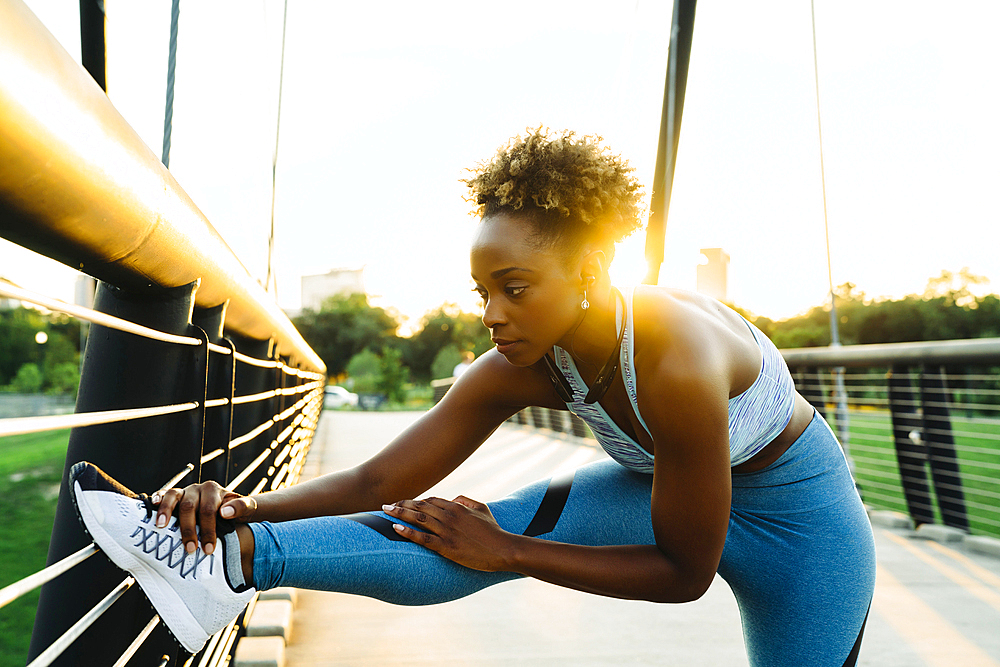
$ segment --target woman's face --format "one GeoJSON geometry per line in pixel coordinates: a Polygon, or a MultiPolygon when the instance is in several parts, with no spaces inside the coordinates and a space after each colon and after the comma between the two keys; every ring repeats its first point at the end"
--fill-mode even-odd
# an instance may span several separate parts
{"type": "Polygon", "coordinates": [[[536,362],[556,344],[560,343],[578,324],[584,312],[580,307],[583,285],[579,271],[557,248],[538,248],[534,224],[516,215],[498,214],[484,219],[478,226],[471,248],[471,273],[484,304],[483,323],[489,330],[498,350],[508,361],[517,366],[527,366],[536,362]]]}

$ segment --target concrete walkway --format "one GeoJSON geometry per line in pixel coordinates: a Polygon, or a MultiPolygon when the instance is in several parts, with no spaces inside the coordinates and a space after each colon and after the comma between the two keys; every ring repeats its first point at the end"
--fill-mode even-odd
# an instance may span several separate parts
{"type": "MultiPolygon", "coordinates": [[[[685,605],[662,605],[597,597],[530,580],[508,582],[455,602],[413,609],[341,594],[301,590],[295,612],[293,637],[285,652],[288,666],[445,666],[654,665],[746,666],[737,605],[726,584],[718,578],[704,598],[685,605]]],[[[902,667],[1000,667],[1000,560],[915,538],[909,531],[875,528],[879,559],[878,584],[859,665],[902,667]]],[[[480,500],[493,499],[564,466],[573,468],[604,456],[599,449],[506,424],[471,458],[433,492],[448,498],[461,493],[480,500]]],[[[367,458],[418,417],[419,413],[326,412],[321,420],[306,472],[309,476],[347,467],[367,458]]]]}

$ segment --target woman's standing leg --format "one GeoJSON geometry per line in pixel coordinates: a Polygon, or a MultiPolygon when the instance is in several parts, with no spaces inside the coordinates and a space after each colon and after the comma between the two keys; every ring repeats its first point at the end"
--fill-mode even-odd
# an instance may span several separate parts
{"type": "Polygon", "coordinates": [[[733,507],[720,573],[732,588],[739,602],[748,654],[753,667],[790,667],[802,665],[838,667],[854,664],[849,659],[863,629],[874,588],[875,556],[871,527],[837,441],[818,415],[800,438],[776,463],[761,472],[734,476],[733,507]]]}

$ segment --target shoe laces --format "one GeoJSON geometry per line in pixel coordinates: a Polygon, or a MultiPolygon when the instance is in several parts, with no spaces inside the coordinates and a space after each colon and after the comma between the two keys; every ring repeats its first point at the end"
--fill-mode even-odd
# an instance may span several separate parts
{"type": "Polygon", "coordinates": [[[129,538],[137,538],[133,546],[141,548],[144,553],[152,555],[157,561],[164,561],[168,568],[176,571],[183,580],[189,575],[196,580],[198,567],[205,559],[209,561],[209,576],[214,568],[214,555],[207,554],[199,547],[191,554],[192,558],[188,559],[188,554],[180,537],[176,535],[180,528],[176,517],[172,517],[170,524],[162,529],[158,529],[152,524],[155,506],[147,494],[139,494],[137,507],[146,511],[145,517],[139,520],[139,524],[129,538]],[[187,568],[183,567],[187,560],[191,561],[187,568]]]}

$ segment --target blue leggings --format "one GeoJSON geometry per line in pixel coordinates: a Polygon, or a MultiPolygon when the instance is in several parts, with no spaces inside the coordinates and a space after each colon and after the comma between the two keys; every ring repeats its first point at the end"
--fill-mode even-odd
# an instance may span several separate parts
{"type": "MultiPolygon", "coordinates": [[[[839,445],[826,422],[817,414],[804,432],[776,462],[761,472],[733,475],[731,515],[719,572],[733,590],[740,607],[746,646],[751,666],[853,665],[875,583],[875,552],[871,528],[839,445]]],[[[367,515],[368,525],[344,517],[325,517],[278,523],[250,524],[255,539],[254,578],[258,589],[287,586],[357,594],[403,605],[433,604],[452,600],[520,575],[504,572],[486,573],[465,568],[408,541],[394,541],[374,528],[389,526],[382,512],[367,515]]],[[[650,517],[651,476],[632,472],[607,459],[577,469],[560,514],[556,498],[556,526],[539,537],[561,542],[586,545],[655,544],[650,517]]],[[[501,527],[510,532],[525,533],[539,509],[550,483],[546,480],[532,484],[488,506],[501,527]]],[[[545,507],[552,507],[551,491],[545,507]]]]}

